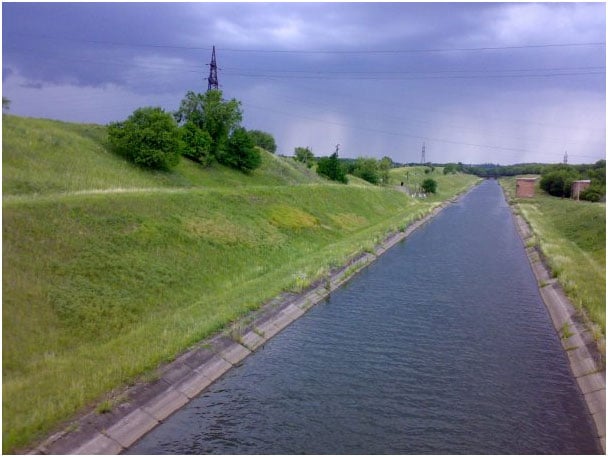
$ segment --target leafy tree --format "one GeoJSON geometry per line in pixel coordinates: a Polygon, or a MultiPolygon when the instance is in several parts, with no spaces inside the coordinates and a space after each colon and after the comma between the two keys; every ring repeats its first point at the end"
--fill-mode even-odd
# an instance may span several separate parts
{"type": "Polygon", "coordinates": [[[255,145],[265,150],[274,154],[277,148],[275,140],[273,136],[269,133],[258,130],[250,130],[248,132],[252,139],[255,145]]]}
{"type": "Polygon", "coordinates": [[[428,178],[423,181],[421,185],[422,189],[425,193],[436,193],[437,187],[437,183],[434,179],[428,178]]]}
{"type": "Polygon", "coordinates": [[[222,92],[218,90],[210,90],[203,94],[198,94],[191,91],[187,92],[185,98],[182,100],[179,109],[173,114],[176,120],[180,125],[190,122],[200,129],[206,131],[210,136],[212,141],[211,146],[211,152],[213,156],[217,158],[232,132],[239,127],[242,117],[241,103],[235,99],[228,101],[222,100],[222,92]]]}
{"type": "Polygon", "coordinates": [[[360,157],[355,160],[353,169],[352,174],[365,180],[373,184],[379,184],[380,179],[377,160],[373,158],[368,158],[360,157]]]}
{"type": "Polygon", "coordinates": [[[317,169],[318,174],[327,178],[331,180],[337,181],[343,183],[347,183],[348,179],[345,172],[340,163],[338,159],[338,153],[336,152],[329,157],[324,157],[319,159],[317,169]]]}
{"type": "Polygon", "coordinates": [[[182,155],[199,162],[204,166],[209,166],[213,160],[212,149],[212,139],[208,132],[199,128],[193,123],[193,122],[189,121],[180,127],[180,131],[182,143],[182,155]]]}
{"type": "Polygon", "coordinates": [[[311,168],[314,162],[314,155],[312,151],[311,151],[309,147],[303,148],[305,147],[296,147],[294,150],[294,159],[305,164],[306,164],[308,168],[311,168]]]}
{"type": "Polygon", "coordinates": [[[393,168],[394,164],[391,158],[385,155],[378,163],[378,174],[380,182],[384,184],[388,184],[389,180],[389,170],[393,168]]]}
{"type": "Polygon", "coordinates": [[[171,115],[160,108],[146,107],[137,109],[126,121],[111,123],[108,127],[108,137],[111,150],[138,165],[149,168],[167,170],[177,165],[180,155],[180,144],[178,127],[171,115]]]}
{"type": "Polygon", "coordinates": [[[10,108],[11,101],[7,98],[3,96],[2,99],[2,109],[7,111],[11,109],[10,108]]]}
{"type": "Polygon", "coordinates": [[[218,157],[219,162],[231,167],[247,173],[257,168],[261,165],[261,154],[256,148],[251,137],[244,128],[240,127],[235,129],[227,141],[225,149],[224,147],[218,157]]]}

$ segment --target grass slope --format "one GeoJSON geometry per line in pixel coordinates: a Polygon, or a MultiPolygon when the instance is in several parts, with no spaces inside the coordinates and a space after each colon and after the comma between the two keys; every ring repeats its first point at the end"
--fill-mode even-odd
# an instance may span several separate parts
{"type": "MultiPolygon", "coordinates": [[[[400,229],[430,210],[437,203],[415,200],[396,190],[368,186],[328,184],[294,161],[265,153],[263,166],[250,176],[217,166],[207,170],[185,160],[171,173],[151,173],[130,165],[103,149],[105,128],[5,116],[3,127],[3,452],[12,452],[32,444],[83,407],[96,404],[104,393],[127,383],[237,319],[283,291],[297,291],[359,253],[371,249],[388,231],[400,229]]],[[[445,194],[462,190],[462,178],[442,183],[445,194]]],[[[469,186],[476,179],[468,176],[469,186]]]]}
{"type": "Polygon", "coordinates": [[[518,209],[531,226],[541,250],[545,256],[553,273],[558,280],[573,303],[588,314],[592,321],[599,325],[603,335],[598,337],[605,341],[606,309],[606,204],[563,199],[550,196],[537,187],[534,198],[514,199],[515,191],[515,178],[503,178],[501,183],[515,203],[518,209]]]}

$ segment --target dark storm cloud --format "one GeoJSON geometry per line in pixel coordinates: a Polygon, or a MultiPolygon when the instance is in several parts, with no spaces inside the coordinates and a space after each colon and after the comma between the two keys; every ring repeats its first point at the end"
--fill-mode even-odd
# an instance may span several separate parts
{"type": "Polygon", "coordinates": [[[115,3],[19,4],[3,3],[3,89],[12,101],[12,112],[102,123],[123,118],[140,105],[158,105],[174,110],[186,90],[206,91],[211,45],[217,46],[220,84],[225,96],[243,101],[246,127],[270,131],[276,136],[280,152],[290,154],[297,145],[310,145],[317,154],[331,152],[337,143],[343,144],[344,156],[392,154],[399,161],[417,160],[422,142],[427,142],[427,155],[438,161],[447,160],[512,162],[560,158],[566,148],[574,161],[577,154],[605,155],[605,46],[533,47],[544,44],[604,42],[606,5],[562,3],[353,3],[115,3]]]}

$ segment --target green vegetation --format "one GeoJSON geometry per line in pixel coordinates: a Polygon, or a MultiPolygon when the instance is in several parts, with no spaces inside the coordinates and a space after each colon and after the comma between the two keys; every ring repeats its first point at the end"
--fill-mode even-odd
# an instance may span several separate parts
{"type": "Polygon", "coordinates": [[[411,193],[418,193],[422,192],[422,184],[427,179],[433,179],[436,183],[436,192],[432,194],[427,195],[425,201],[430,202],[444,201],[452,196],[461,192],[470,187],[473,182],[480,181],[480,178],[471,175],[460,173],[456,173],[444,174],[442,167],[436,167],[432,172],[427,166],[410,166],[406,167],[394,168],[389,171],[389,184],[392,186],[398,186],[411,193]]]}
{"type": "Polygon", "coordinates": [[[339,182],[344,184],[348,183],[347,174],[345,168],[338,159],[338,154],[336,150],[331,156],[327,157],[323,157],[318,160],[317,167],[317,172],[319,175],[331,180],[339,182]]]}
{"type": "MultiPolygon", "coordinates": [[[[189,346],[229,325],[281,292],[300,290],[369,248],[389,232],[402,228],[431,210],[439,199],[415,200],[396,190],[368,185],[341,185],[329,183],[300,162],[259,150],[262,165],[247,175],[214,162],[209,168],[185,159],[170,171],[150,171],[136,166],[105,150],[107,131],[105,127],[3,116],[3,452],[14,452],[51,432],[60,423],[86,406],[102,413],[114,407],[106,393],[147,374],[161,362],[170,360],[189,346]]],[[[452,175],[440,184],[445,199],[471,185],[475,178],[452,175]]]]}
{"type": "Polygon", "coordinates": [[[165,112],[160,108],[138,108],[126,121],[111,123],[108,127],[109,146],[112,151],[138,165],[144,167],[161,170],[168,170],[179,163],[180,153],[180,147],[178,127],[171,115],[165,112]]]}
{"type": "Polygon", "coordinates": [[[490,164],[470,166],[448,164],[444,169],[445,174],[455,170],[476,175],[482,177],[492,177],[528,175],[542,175],[540,187],[551,195],[570,198],[571,183],[576,180],[591,180],[591,186],[580,194],[580,199],[594,202],[605,201],[606,189],[606,160],[600,160],[593,164],[522,164],[503,166],[490,164]]]}
{"type": "Polygon", "coordinates": [[[422,190],[426,193],[435,193],[437,190],[437,183],[435,180],[431,178],[427,178],[422,182],[421,186],[422,190]]]}
{"type": "Polygon", "coordinates": [[[308,168],[312,167],[314,163],[314,155],[310,148],[306,147],[307,148],[301,147],[296,147],[294,150],[294,159],[302,163],[306,164],[308,168]]]}
{"type": "Polygon", "coordinates": [[[248,132],[255,146],[257,146],[269,152],[274,154],[277,148],[275,140],[273,136],[269,133],[258,130],[250,130],[248,132]]]}
{"type": "Polygon", "coordinates": [[[598,325],[603,335],[598,337],[601,347],[605,342],[606,281],[606,211],[605,204],[570,200],[551,197],[537,187],[535,198],[514,199],[515,191],[515,178],[502,178],[501,183],[521,214],[530,224],[540,248],[547,260],[552,271],[573,303],[581,310],[585,311],[592,321],[598,325]]]}

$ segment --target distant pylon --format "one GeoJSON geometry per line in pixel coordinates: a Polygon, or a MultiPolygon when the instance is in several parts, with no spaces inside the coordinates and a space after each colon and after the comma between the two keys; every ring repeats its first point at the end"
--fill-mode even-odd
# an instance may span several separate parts
{"type": "Polygon", "coordinates": [[[208,91],[213,90],[218,90],[219,86],[217,72],[217,68],[215,50],[215,46],[213,46],[211,63],[210,64],[210,73],[208,79],[208,91]]]}
{"type": "Polygon", "coordinates": [[[427,163],[426,162],[425,147],[425,143],[423,143],[421,157],[421,164],[427,163]]]}
{"type": "Polygon", "coordinates": [[[568,155],[566,150],[564,155],[563,162],[565,164],[569,163],[568,162],[568,155]]]}

